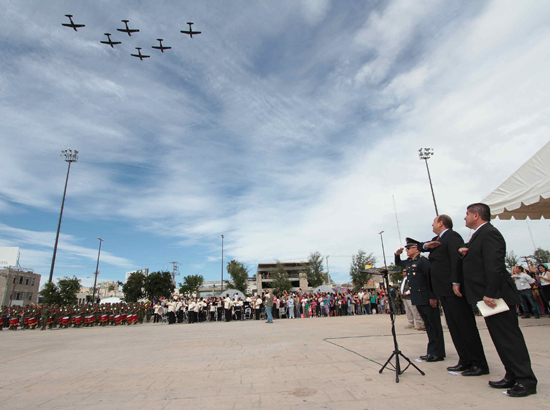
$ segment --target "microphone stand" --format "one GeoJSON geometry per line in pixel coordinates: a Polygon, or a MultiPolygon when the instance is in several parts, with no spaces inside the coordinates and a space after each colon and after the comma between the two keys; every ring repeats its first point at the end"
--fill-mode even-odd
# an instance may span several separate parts
{"type": "MultiPolygon", "coordinates": [[[[394,351],[379,371],[380,375],[389,364],[396,371],[396,383],[399,383],[399,375],[403,374],[411,365],[423,376],[426,374],[420,369],[407,357],[399,350],[395,327],[394,312],[394,303],[390,299],[390,315],[394,347],[394,351]],[[401,357],[409,364],[402,370],[401,370],[400,357],[401,357]],[[395,356],[395,366],[391,361],[395,356]]],[[[391,299],[391,295],[389,292],[389,273],[387,266],[383,239],[382,235],[384,231],[379,232],[381,239],[384,263],[384,269],[380,271],[383,275],[384,280],[384,284],[390,298],[391,299]]]]}

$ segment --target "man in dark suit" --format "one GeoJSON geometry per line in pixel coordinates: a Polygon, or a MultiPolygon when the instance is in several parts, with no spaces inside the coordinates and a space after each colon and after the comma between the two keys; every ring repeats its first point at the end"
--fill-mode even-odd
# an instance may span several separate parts
{"type": "Polygon", "coordinates": [[[407,242],[406,247],[408,259],[402,262],[400,255],[403,253],[403,248],[398,249],[395,254],[395,264],[402,267],[405,271],[410,284],[411,292],[410,294],[412,303],[416,307],[424,322],[429,341],[426,355],[419,357],[428,362],[442,361],[445,357],[445,347],[440,315],[437,298],[430,290],[428,277],[430,266],[428,259],[420,255],[419,247],[420,243],[414,239],[406,238],[407,242]]]}
{"type": "Polygon", "coordinates": [[[472,307],[460,292],[460,286],[463,288],[462,265],[458,251],[464,244],[462,237],[452,229],[453,225],[452,219],[446,215],[438,215],[432,225],[433,231],[437,236],[430,242],[423,243],[421,247],[422,251],[429,251],[430,271],[430,283],[431,289],[439,298],[443,307],[450,334],[459,357],[458,365],[446,368],[450,371],[462,371],[462,376],[477,376],[488,374],[489,370],[472,307]],[[453,287],[457,288],[456,295],[453,287]]]}
{"type": "Polygon", "coordinates": [[[513,281],[505,266],[506,243],[501,233],[489,223],[491,215],[489,206],[481,203],[476,203],[468,206],[465,219],[467,228],[475,230],[468,244],[458,250],[463,256],[463,270],[466,298],[472,304],[482,301],[489,307],[494,309],[496,305],[495,299],[503,299],[509,306],[510,310],[490,316],[485,316],[485,321],[493,342],[506,371],[506,375],[502,380],[494,382],[490,380],[489,385],[494,388],[508,388],[507,394],[516,397],[524,397],[536,393],[537,380],[532,370],[528,350],[522,333],[519,326],[515,307],[520,301],[513,281]]]}

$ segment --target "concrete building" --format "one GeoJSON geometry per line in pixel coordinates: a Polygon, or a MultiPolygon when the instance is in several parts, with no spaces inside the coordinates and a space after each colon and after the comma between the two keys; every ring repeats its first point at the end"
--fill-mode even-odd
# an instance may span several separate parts
{"type": "MultiPolygon", "coordinates": [[[[221,281],[204,281],[202,285],[199,289],[199,293],[198,297],[202,297],[219,296],[221,289],[221,281]]],[[[253,278],[249,278],[247,291],[245,293],[248,295],[252,295],[257,292],[256,279],[254,276],[253,278]]],[[[228,289],[226,283],[224,283],[224,289],[228,289]]]]}
{"type": "Polygon", "coordinates": [[[31,304],[36,304],[38,299],[38,294],[40,286],[41,275],[35,273],[31,271],[27,271],[18,269],[7,268],[5,269],[0,269],[0,305],[4,305],[9,306],[13,305],[24,306],[31,304]]]}
{"type": "MultiPolygon", "coordinates": [[[[300,288],[304,291],[308,290],[309,286],[307,278],[307,273],[308,262],[281,262],[286,272],[287,272],[292,285],[292,291],[298,291],[300,288]]],[[[256,276],[257,291],[260,295],[266,289],[272,288],[271,282],[273,281],[272,274],[277,268],[277,263],[262,263],[258,265],[256,276]]]]}

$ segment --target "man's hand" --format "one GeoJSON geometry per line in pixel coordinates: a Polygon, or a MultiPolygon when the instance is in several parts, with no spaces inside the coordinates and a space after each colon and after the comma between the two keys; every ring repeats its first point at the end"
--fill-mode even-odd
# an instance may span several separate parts
{"type": "Polygon", "coordinates": [[[454,292],[456,296],[461,297],[462,297],[462,295],[460,291],[460,284],[453,284],[453,292],[454,292]]]}
{"type": "Polygon", "coordinates": [[[436,299],[430,299],[430,306],[433,308],[437,308],[438,304],[438,300],[436,299]]]}
{"type": "Polygon", "coordinates": [[[403,251],[404,248],[400,248],[394,253],[397,255],[401,255],[403,251]]]}
{"type": "Polygon", "coordinates": [[[437,241],[429,241],[431,242],[427,242],[424,244],[424,248],[429,249],[433,249],[441,245],[441,242],[437,241]]]}
{"type": "Polygon", "coordinates": [[[467,254],[469,249],[464,247],[463,248],[459,248],[458,251],[460,253],[464,256],[467,254]]]}
{"type": "Polygon", "coordinates": [[[483,300],[485,304],[489,307],[493,309],[496,308],[497,304],[495,303],[493,298],[491,298],[484,296],[483,300]]]}

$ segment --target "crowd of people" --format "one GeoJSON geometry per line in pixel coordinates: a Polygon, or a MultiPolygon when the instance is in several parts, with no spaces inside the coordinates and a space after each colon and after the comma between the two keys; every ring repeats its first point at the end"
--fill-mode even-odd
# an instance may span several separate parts
{"type": "Polygon", "coordinates": [[[14,331],[19,329],[32,330],[38,329],[42,330],[58,328],[63,329],[71,327],[76,328],[84,327],[101,326],[131,325],[150,321],[151,311],[151,302],[139,302],[137,303],[113,303],[86,305],[40,305],[16,306],[8,307],[3,305],[0,309],[0,331],[5,328],[14,331]]]}
{"type": "MultiPolygon", "coordinates": [[[[390,297],[395,303],[398,313],[405,312],[399,295],[391,288],[389,294],[383,290],[362,290],[355,292],[350,290],[332,293],[328,292],[309,293],[300,291],[294,292],[284,292],[280,295],[273,295],[271,310],[274,319],[290,319],[373,314],[390,312],[390,297]]],[[[240,297],[237,293],[231,295],[228,293],[220,297],[187,298],[177,297],[173,299],[158,299],[153,302],[154,323],[165,322],[169,324],[182,323],[194,323],[212,321],[253,320],[267,319],[266,308],[269,302],[269,292],[263,292],[262,295],[240,297]]]]}

